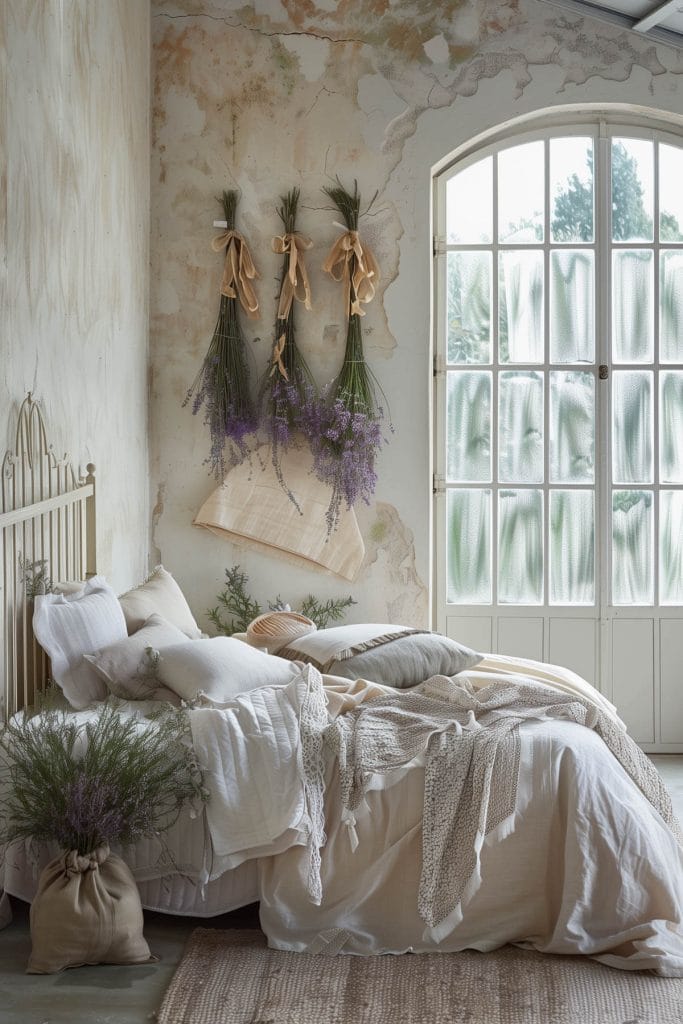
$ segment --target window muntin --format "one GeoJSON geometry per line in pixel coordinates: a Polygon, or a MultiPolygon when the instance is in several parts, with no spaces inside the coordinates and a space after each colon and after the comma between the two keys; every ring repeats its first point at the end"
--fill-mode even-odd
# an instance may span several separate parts
{"type": "Polygon", "coordinates": [[[596,134],[557,134],[496,148],[451,177],[446,185],[448,342],[447,349],[447,599],[450,604],[594,605],[600,602],[598,521],[605,520],[611,569],[606,598],[614,605],[671,604],[681,602],[683,583],[670,566],[683,564],[683,491],[683,380],[683,201],[679,184],[683,171],[683,148],[668,141],[630,136],[622,129],[603,147],[596,134]],[[606,417],[610,437],[604,490],[596,466],[596,438],[601,436],[600,416],[606,417]],[[598,382],[598,363],[612,364],[608,382],[598,382]],[[601,218],[596,198],[612,207],[601,218]]]}

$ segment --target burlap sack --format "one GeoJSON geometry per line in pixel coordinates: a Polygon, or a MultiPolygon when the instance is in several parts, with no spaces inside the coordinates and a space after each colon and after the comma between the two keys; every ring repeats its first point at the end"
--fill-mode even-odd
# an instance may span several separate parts
{"type": "Polygon", "coordinates": [[[38,891],[30,909],[30,924],[32,947],[27,973],[55,973],[69,967],[100,964],[141,964],[153,959],[143,935],[143,916],[138,889],[130,870],[120,858],[110,853],[108,846],[102,846],[86,857],[73,850],[50,862],[41,873],[38,891]]]}

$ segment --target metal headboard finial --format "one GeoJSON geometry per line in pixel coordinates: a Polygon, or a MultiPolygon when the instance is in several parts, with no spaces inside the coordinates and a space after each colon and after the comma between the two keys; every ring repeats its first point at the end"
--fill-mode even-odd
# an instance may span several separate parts
{"type": "Polygon", "coordinates": [[[48,592],[56,581],[80,580],[96,573],[95,488],[94,464],[88,464],[85,479],[76,473],[68,456],[58,459],[49,443],[41,409],[30,391],[20,406],[17,420],[15,450],[6,452],[2,465],[0,523],[0,719],[31,703],[36,693],[44,688],[48,674],[47,659],[32,634],[33,597],[40,591],[48,592]]]}

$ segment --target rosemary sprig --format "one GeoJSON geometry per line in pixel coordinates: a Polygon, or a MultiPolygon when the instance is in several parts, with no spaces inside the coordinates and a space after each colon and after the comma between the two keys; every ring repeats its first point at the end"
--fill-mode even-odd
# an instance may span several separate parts
{"type": "MultiPolygon", "coordinates": [[[[224,588],[217,597],[220,606],[231,618],[224,618],[218,606],[208,611],[208,616],[218,632],[223,635],[231,635],[237,632],[246,632],[249,623],[262,612],[262,605],[248,593],[248,576],[236,565],[225,570],[226,583],[224,588]]],[[[356,602],[351,596],[324,601],[309,593],[301,603],[300,612],[312,620],[318,628],[326,628],[330,622],[343,618],[345,611],[356,602]]],[[[290,610],[278,594],[275,600],[268,602],[268,608],[273,611],[290,610]]]]}

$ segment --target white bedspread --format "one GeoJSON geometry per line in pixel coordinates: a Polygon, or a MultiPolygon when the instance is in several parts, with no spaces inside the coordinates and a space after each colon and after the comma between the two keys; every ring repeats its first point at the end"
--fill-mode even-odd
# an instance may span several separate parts
{"type": "Polygon", "coordinates": [[[272,947],[295,950],[330,948],[358,954],[494,949],[509,942],[551,953],[589,955],[621,969],[649,969],[666,976],[683,977],[683,854],[673,835],[594,732],[570,722],[527,722],[520,727],[521,748],[520,781],[515,827],[503,837],[493,832],[481,849],[481,882],[459,915],[430,931],[418,915],[418,895],[422,861],[421,823],[425,773],[418,759],[409,771],[375,780],[356,816],[357,850],[351,851],[337,786],[330,780],[325,803],[327,842],[322,852],[323,903],[317,908],[308,900],[306,862],[298,848],[258,862],[262,925],[272,947]]]}
{"type": "MultiPolygon", "coordinates": [[[[281,690],[252,691],[239,698],[236,711],[193,712],[193,735],[213,778],[210,825],[215,843],[227,858],[259,856],[261,922],[271,944],[282,949],[343,951],[360,954],[430,950],[491,949],[510,941],[547,952],[586,954],[625,969],[650,969],[668,976],[683,976],[683,854],[673,833],[593,730],[568,721],[526,721],[520,727],[520,768],[517,804],[512,824],[488,834],[481,850],[477,884],[467,892],[458,911],[434,928],[426,927],[417,910],[422,863],[422,822],[424,791],[424,756],[418,755],[410,764],[368,780],[365,800],[355,811],[356,850],[349,841],[334,760],[327,752],[324,816],[326,836],[321,838],[320,899],[311,898],[311,833],[313,820],[296,726],[305,700],[320,677],[308,666],[301,680],[281,690]]],[[[475,686],[521,679],[532,685],[539,670],[547,686],[555,670],[527,662],[531,674],[525,676],[520,665],[489,659],[466,675],[475,686]]],[[[557,669],[559,688],[614,714],[612,707],[583,680],[557,669]]],[[[320,728],[323,716],[318,704],[315,730],[320,728]]],[[[356,686],[354,701],[363,700],[362,686],[356,686]]]]}

